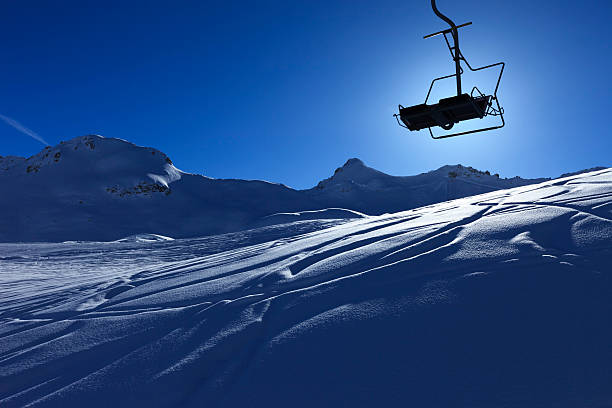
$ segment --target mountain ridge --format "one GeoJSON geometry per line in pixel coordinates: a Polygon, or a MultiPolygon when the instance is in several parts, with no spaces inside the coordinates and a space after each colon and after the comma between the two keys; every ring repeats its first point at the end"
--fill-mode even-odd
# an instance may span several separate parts
{"type": "Polygon", "coordinates": [[[309,219],[318,215],[327,220],[331,214],[353,218],[355,214],[376,215],[400,211],[496,190],[541,182],[549,179],[505,179],[463,165],[445,166],[433,171],[413,176],[392,176],[367,166],[360,159],[351,158],[331,176],[310,189],[296,190],[282,184],[259,180],[219,179],[180,171],[166,154],[152,147],[141,147],[124,140],[87,134],[45,149],[29,158],[12,156],[0,157],[0,181],[9,195],[0,202],[0,242],[63,241],[71,240],[110,241],[138,234],[156,234],[177,238],[200,236],[237,231],[274,220],[309,219]],[[316,211],[325,209],[344,209],[348,211],[316,211]]]}
{"type": "MultiPolygon", "coordinates": [[[[162,157],[169,165],[174,165],[171,159],[163,152],[153,147],[141,146],[120,138],[108,137],[94,134],[90,134],[63,141],[54,146],[47,146],[37,153],[29,157],[10,155],[4,156],[0,155],[0,171],[6,171],[19,165],[28,163],[30,167],[30,172],[37,172],[43,157],[47,158],[47,165],[51,160],[58,162],[60,157],[55,156],[62,147],[73,147],[76,151],[83,145],[95,151],[96,139],[100,141],[124,144],[128,146],[147,150],[162,157]],[[38,159],[38,163],[30,162],[38,159]]],[[[489,171],[482,171],[462,164],[450,165],[444,165],[436,169],[413,175],[397,176],[388,174],[368,166],[359,158],[349,158],[343,165],[335,169],[334,174],[328,178],[320,181],[314,187],[302,189],[295,189],[284,184],[268,180],[258,179],[220,178],[214,178],[198,173],[191,173],[180,170],[182,173],[195,175],[216,180],[228,180],[257,181],[284,186],[296,191],[311,190],[327,180],[332,178],[345,169],[359,167],[366,169],[374,174],[398,178],[406,178],[420,176],[436,172],[452,172],[458,169],[465,169],[475,173],[491,175],[489,171]]],[[[604,169],[604,166],[597,166],[590,168],[562,174],[558,178],[604,169]]],[[[548,177],[532,179],[524,178],[518,176],[502,178],[497,174],[493,175],[502,180],[548,180],[553,179],[548,177]]]]}

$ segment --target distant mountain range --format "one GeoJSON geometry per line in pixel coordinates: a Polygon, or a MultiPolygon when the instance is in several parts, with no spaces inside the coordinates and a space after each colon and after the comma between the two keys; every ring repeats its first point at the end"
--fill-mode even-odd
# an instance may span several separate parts
{"type": "Polygon", "coordinates": [[[447,165],[433,171],[413,176],[392,176],[366,166],[361,160],[353,158],[336,170],[333,176],[320,182],[317,186],[303,192],[324,208],[329,206],[348,208],[372,215],[395,212],[450,200],[498,190],[538,183],[548,180],[544,178],[536,179],[524,179],[517,177],[508,179],[460,165],[447,165]]]}
{"type": "Polygon", "coordinates": [[[211,178],[183,172],[176,168],[168,156],[156,149],[138,146],[123,140],[88,134],[48,148],[29,158],[10,156],[0,158],[0,181],[3,191],[0,207],[0,242],[85,240],[100,241],[114,240],[137,234],[159,234],[176,238],[197,236],[236,231],[254,226],[297,221],[304,219],[354,218],[404,210],[482,193],[541,182],[548,179],[504,178],[461,165],[447,166],[415,176],[399,177],[389,175],[368,167],[358,159],[350,159],[329,178],[309,190],[295,190],[283,185],[262,181],[211,178]]]}

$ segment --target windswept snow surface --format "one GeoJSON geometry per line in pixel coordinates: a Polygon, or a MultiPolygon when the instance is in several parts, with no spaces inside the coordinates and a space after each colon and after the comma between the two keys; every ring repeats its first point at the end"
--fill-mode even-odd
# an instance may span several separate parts
{"type": "Polygon", "coordinates": [[[277,213],[262,218],[253,224],[253,226],[261,226],[281,224],[289,223],[297,221],[335,219],[339,220],[348,219],[364,218],[366,215],[358,212],[339,208],[329,208],[321,210],[307,211],[284,213],[277,213]]]}
{"type": "Polygon", "coordinates": [[[136,239],[110,243],[0,244],[0,406],[103,407],[157,406],[216,407],[412,406],[417,407],[609,407],[612,403],[612,168],[547,182],[465,198],[393,214],[342,221],[307,220],[199,239],[136,239]]]}

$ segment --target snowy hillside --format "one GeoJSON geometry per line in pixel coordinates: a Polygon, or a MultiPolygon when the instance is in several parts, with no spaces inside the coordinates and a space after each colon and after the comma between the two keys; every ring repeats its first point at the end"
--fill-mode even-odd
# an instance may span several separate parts
{"type": "Polygon", "coordinates": [[[518,177],[507,179],[471,168],[459,165],[445,166],[433,171],[415,176],[392,176],[366,166],[361,160],[353,158],[336,170],[333,176],[320,182],[316,187],[307,191],[307,195],[324,207],[334,206],[348,208],[369,214],[381,214],[387,212],[395,212],[458,198],[504,189],[542,182],[548,179],[523,179],[518,177]]]}
{"type": "Polygon", "coordinates": [[[235,233],[196,239],[171,240],[147,235],[113,243],[0,244],[0,407],[135,407],[308,407],[331,406],[364,407],[607,407],[612,402],[612,261],[612,168],[556,180],[455,200],[403,212],[344,221],[307,219],[235,233]]]}
{"type": "Polygon", "coordinates": [[[329,219],[332,215],[346,220],[354,218],[356,213],[379,214],[404,210],[456,198],[537,182],[544,180],[503,179],[463,166],[446,166],[432,172],[410,177],[393,177],[370,168],[357,159],[351,159],[330,178],[321,182],[313,190],[297,191],[282,185],[261,181],[212,179],[207,177],[181,172],[164,153],[152,148],[139,147],[122,140],[90,135],[70,140],[54,147],[48,147],[31,158],[0,157],[0,184],[5,192],[0,200],[0,242],[85,240],[110,241],[138,234],[156,234],[178,238],[224,233],[296,219],[294,214],[302,212],[300,219],[329,219]],[[334,208],[347,209],[321,211],[334,208]]]}
{"type": "Polygon", "coordinates": [[[53,148],[47,148],[37,155],[20,161],[12,158],[0,162],[0,183],[6,193],[0,201],[0,241],[8,242],[23,241],[105,240],[113,240],[140,233],[154,233],[173,237],[194,236],[238,230],[259,218],[273,213],[299,208],[302,200],[297,192],[284,186],[260,181],[216,180],[179,171],[165,154],[151,148],[140,147],[119,139],[109,139],[98,136],[84,136],[61,144],[53,148]]]}

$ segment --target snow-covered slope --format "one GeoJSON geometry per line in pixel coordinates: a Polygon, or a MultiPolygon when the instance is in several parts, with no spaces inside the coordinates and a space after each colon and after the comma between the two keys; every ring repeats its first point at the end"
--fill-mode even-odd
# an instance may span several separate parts
{"type": "Polygon", "coordinates": [[[131,239],[124,243],[0,244],[0,407],[93,407],[212,407],[414,406],[419,407],[608,407],[612,399],[612,262],[612,169],[608,169],[557,180],[455,200],[399,213],[355,219],[349,222],[308,220],[198,239],[131,239]]]}
{"type": "Polygon", "coordinates": [[[181,172],[164,153],[152,148],[139,147],[123,140],[91,135],[73,139],[54,147],[48,147],[38,154],[27,159],[15,157],[0,158],[0,184],[4,192],[0,201],[0,242],[33,242],[76,240],[109,241],[139,234],[157,234],[174,238],[201,236],[242,230],[246,228],[296,220],[295,214],[301,212],[300,219],[329,219],[332,215],[347,220],[359,213],[373,215],[404,210],[447,200],[496,190],[539,182],[545,180],[504,179],[464,166],[445,166],[435,171],[408,177],[394,177],[370,168],[357,159],[351,159],[330,178],[321,182],[314,189],[297,191],[283,185],[260,181],[214,179],[181,172]]]}
{"type": "Polygon", "coordinates": [[[0,182],[5,193],[0,201],[0,241],[8,242],[23,241],[110,240],[141,233],[150,233],[180,237],[219,233],[238,230],[259,218],[270,214],[299,208],[303,201],[298,192],[281,185],[259,181],[229,180],[212,179],[179,171],[166,155],[154,149],[136,146],[126,141],[86,135],[47,149],[28,159],[3,159],[0,163],[0,182]]]}
{"type": "Polygon", "coordinates": [[[369,214],[381,214],[387,212],[394,212],[458,198],[514,187],[542,182],[548,179],[523,179],[518,177],[507,179],[471,168],[459,165],[446,165],[434,171],[414,176],[392,176],[366,166],[361,160],[353,158],[336,170],[333,176],[320,182],[316,187],[307,191],[307,195],[319,203],[321,207],[337,206],[351,209],[369,214]]]}
{"type": "Polygon", "coordinates": [[[367,217],[366,215],[355,211],[338,208],[327,208],[322,210],[305,211],[286,213],[277,213],[264,217],[251,225],[254,227],[292,223],[297,221],[314,220],[324,220],[328,219],[345,220],[367,217]]]}

